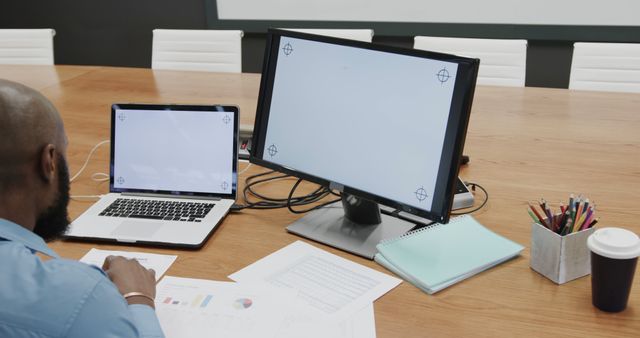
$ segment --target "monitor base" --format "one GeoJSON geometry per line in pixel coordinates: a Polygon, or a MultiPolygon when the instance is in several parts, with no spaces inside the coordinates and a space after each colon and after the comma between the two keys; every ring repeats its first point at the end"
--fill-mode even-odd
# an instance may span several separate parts
{"type": "Polygon", "coordinates": [[[374,225],[364,225],[352,222],[346,218],[344,210],[339,201],[328,206],[312,211],[287,227],[287,231],[300,236],[370,259],[377,253],[376,245],[382,240],[397,237],[404,234],[413,228],[416,224],[383,214],[381,216],[381,223],[374,225]]]}

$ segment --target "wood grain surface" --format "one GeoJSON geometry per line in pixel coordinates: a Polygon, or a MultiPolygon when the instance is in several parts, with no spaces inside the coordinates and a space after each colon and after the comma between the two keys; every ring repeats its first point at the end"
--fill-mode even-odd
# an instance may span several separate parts
{"type": "MultiPolygon", "coordinates": [[[[461,169],[460,176],[485,187],[489,192],[489,203],[474,216],[488,228],[525,246],[521,256],[433,295],[428,295],[406,282],[375,302],[377,337],[637,337],[640,333],[640,276],[636,275],[627,310],[616,314],[603,313],[591,305],[591,285],[589,276],[559,286],[529,268],[531,221],[526,211],[526,203],[543,197],[555,207],[571,193],[586,195],[596,204],[601,226],[618,226],[640,233],[640,95],[530,88],[477,87],[465,149],[472,161],[461,169]]],[[[70,143],[68,157],[72,174],[77,171],[94,145],[109,138],[109,116],[111,103],[175,103],[234,104],[240,106],[242,124],[253,124],[260,74],[223,74],[196,72],[157,71],[148,69],[68,66],[0,66],[0,77],[24,83],[38,89],[54,103],[63,117],[70,143]]],[[[247,210],[229,215],[201,250],[191,251],[67,242],[52,242],[51,247],[65,258],[79,259],[91,248],[143,251],[179,255],[168,275],[228,281],[226,276],[299,238],[286,232],[284,227],[299,217],[284,210],[247,210]]],[[[85,172],[71,185],[74,196],[108,193],[108,182],[98,183],[90,179],[92,172],[108,173],[109,147],[104,145],[95,154],[85,172]]],[[[276,196],[286,196],[293,180],[283,180],[259,187],[262,192],[276,196]]],[[[314,245],[380,271],[387,271],[376,263],[318,244],[314,245]]],[[[75,218],[93,203],[73,200],[70,205],[70,215],[75,218]]],[[[240,188],[247,175],[266,170],[254,165],[240,177],[240,188]]],[[[484,197],[478,192],[477,201],[484,197]]]]}

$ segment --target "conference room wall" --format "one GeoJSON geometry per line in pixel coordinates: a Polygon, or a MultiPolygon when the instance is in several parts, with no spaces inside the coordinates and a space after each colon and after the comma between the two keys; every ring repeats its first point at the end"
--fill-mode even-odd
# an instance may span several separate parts
{"type": "MultiPolygon", "coordinates": [[[[242,68],[244,72],[261,72],[266,27],[329,27],[333,23],[321,22],[266,22],[218,20],[214,0],[139,0],[133,1],[117,0],[103,1],[91,0],[85,1],[63,0],[50,1],[42,0],[3,0],[0,6],[0,28],[54,28],[57,32],[55,39],[55,64],[128,66],[133,67],[151,67],[151,54],[152,28],[194,29],[244,29],[242,68]]],[[[372,23],[376,32],[373,42],[412,48],[414,35],[459,36],[501,38],[525,38],[529,40],[526,85],[531,86],[566,88],[568,84],[573,40],[554,35],[554,27],[543,27],[531,37],[527,28],[495,25],[396,24],[372,23]]],[[[587,41],[595,40],[604,41],[628,40],[625,34],[621,35],[606,28],[597,30],[579,30],[590,37],[587,41]],[[618,34],[620,38],[610,38],[618,34]]],[[[367,24],[341,22],[342,28],[366,28],[367,24]]]]}
{"type": "Polygon", "coordinates": [[[108,0],[104,1],[94,0],[1,0],[0,5],[0,28],[53,28],[57,31],[54,40],[54,63],[59,64],[125,66],[136,67],[150,67],[151,63],[152,28],[206,29],[206,23],[203,0],[108,0]]]}

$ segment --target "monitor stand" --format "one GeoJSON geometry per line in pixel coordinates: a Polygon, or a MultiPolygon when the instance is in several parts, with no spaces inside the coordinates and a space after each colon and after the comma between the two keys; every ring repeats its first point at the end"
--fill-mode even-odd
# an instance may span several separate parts
{"type": "Polygon", "coordinates": [[[351,195],[342,193],[342,206],[337,202],[309,213],[287,227],[287,231],[312,240],[323,243],[372,260],[377,251],[376,246],[381,240],[397,237],[404,234],[413,228],[416,224],[387,215],[381,213],[377,203],[351,195]]]}

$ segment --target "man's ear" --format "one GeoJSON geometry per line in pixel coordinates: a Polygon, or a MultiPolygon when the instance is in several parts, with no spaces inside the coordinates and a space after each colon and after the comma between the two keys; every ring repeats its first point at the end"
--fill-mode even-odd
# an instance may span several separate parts
{"type": "Polygon", "coordinates": [[[40,164],[38,170],[40,175],[45,182],[50,182],[55,179],[56,167],[56,160],[57,151],[56,147],[52,144],[47,144],[42,150],[40,156],[40,164]]]}

